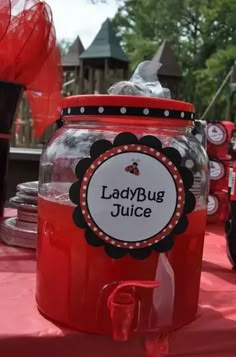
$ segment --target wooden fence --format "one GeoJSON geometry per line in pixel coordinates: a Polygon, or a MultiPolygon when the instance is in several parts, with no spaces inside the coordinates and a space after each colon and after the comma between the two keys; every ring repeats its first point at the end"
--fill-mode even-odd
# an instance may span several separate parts
{"type": "Polygon", "coordinates": [[[11,146],[13,147],[28,148],[40,148],[51,138],[54,133],[56,129],[56,125],[52,125],[46,129],[46,130],[42,136],[38,138],[35,138],[34,133],[33,119],[25,119],[20,122],[19,121],[15,121],[15,122],[12,129],[11,146]]]}
{"type": "MultiPolygon", "coordinates": [[[[44,134],[39,138],[34,138],[34,130],[33,121],[31,118],[31,113],[29,104],[26,96],[24,95],[21,102],[12,130],[11,147],[24,148],[40,148],[51,138],[54,133],[56,129],[56,125],[53,125],[47,128],[44,134]],[[21,119],[19,122],[19,117],[21,119]]],[[[64,72],[64,78],[65,80],[63,88],[63,93],[65,96],[77,94],[79,86],[78,77],[76,80],[75,72],[69,72],[64,72]]],[[[114,70],[110,70],[106,77],[102,76],[102,86],[105,88],[109,88],[111,84],[124,79],[124,74],[122,69],[118,69],[114,70]]],[[[89,86],[88,78],[84,78],[84,94],[90,93],[97,93],[99,92],[92,87],[92,92],[90,90],[91,85],[89,86]]],[[[96,77],[97,82],[99,78],[97,71],[95,71],[96,77]]]]}
{"type": "Polygon", "coordinates": [[[34,128],[33,121],[31,118],[31,112],[29,104],[26,96],[24,95],[20,104],[12,129],[11,143],[11,147],[28,148],[41,148],[52,136],[56,129],[56,125],[52,125],[47,128],[42,136],[38,138],[35,138],[34,133],[34,128]]]}

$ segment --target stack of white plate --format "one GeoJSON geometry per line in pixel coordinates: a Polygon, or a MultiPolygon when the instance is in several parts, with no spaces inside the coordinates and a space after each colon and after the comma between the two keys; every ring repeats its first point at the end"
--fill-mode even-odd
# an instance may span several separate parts
{"type": "Polygon", "coordinates": [[[37,226],[38,202],[38,180],[33,182],[29,182],[23,183],[18,185],[16,195],[10,199],[12,205],[17,208],[17,215],[18,216],[6,219],[1,223],[0,228],[0,236],[3,241],[7,244],[13,246],[18,246],[26,248],[36,248],[37,226]]]}

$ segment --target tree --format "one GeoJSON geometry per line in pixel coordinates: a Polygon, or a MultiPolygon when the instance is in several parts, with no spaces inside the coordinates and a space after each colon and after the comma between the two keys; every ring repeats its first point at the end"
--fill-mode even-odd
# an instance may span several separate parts
{"type": "Polygon", "coordinates": [[[71,45],[71,41],[70,41],[66,39],[62,39],[58,44],[59,47],[61,51],[61,55],[64,56],[66,53],[67,55],[68,50],[71,45]]]}
{"type": "MultiPolygon", "coordinates": [[[[195,103],[198,114],[202,113],[215,93],[236,58],[236,0],[124,0],[123,4],[119,6],[118,12],[113,21],[124,46],[131,60],[132,69],[144,59],[152,57],[164,39],[169,41],[178,58],[183,70],[182,99],[190,101],[195,103]]],[[[227,89],[219,100],[213,111],[209,112],[213,118],[216,112],[223,120],[227,94],[227,89]]]]}

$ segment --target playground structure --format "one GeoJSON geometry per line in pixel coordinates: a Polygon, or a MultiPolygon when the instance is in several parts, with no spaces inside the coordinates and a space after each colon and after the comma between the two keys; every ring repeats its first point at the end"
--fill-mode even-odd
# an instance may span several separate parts
{"type": "MultiPolygon", "coordinates": [[[[78,35],[68,50],[67,54],[62,58],[62,62],[64,77],[63,93],[65,96],[79,94],[104,94],[109,86],[115,82],[122,80],[127,80],[131,75],[128,56],[123,50],[112,24],[111,20],[107,19],[103,24],[89,47],[85,49],[78,35]]],[[[21,104],[18,115],[13,126],[12,133],[11,146],[19,148],[41,148],[49,140],[56,128],[56,125],[50,126],[40,138],[35,138],[34,133],[34,129],[29,106],[26,98],[24,97],[21,104]]],[[[170,89],[173,98],[179,98],[180,83],[182,76],[180,67],[174,54],[168,42],[165,40],[157,51],[153,58],[154,61],[161,62],[162,66],[158,74],[159,79],[162,85],[170,89]]]]}

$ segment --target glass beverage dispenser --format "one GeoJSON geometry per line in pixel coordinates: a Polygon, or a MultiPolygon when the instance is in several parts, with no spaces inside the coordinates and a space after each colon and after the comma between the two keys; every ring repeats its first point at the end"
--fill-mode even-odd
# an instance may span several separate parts
{"type": "Polygon", "coordinates": [[[197,311],[203,246],[206,222],[206,201],[208,182],[208,160],[204,149],[191,133],[194,125],[194,107],[188,103],[166,99],[142,97],[103,95],[86,95],[65,98],[62,114],[64,125],[55,134],[44,150],[41,160],[39,191],[39,216],[37,282],[37,301],[40,311],[49,318],[84,332],[111,335],[115,340],[126,341],[131,334],[159,331],[168,331],[181,327],[194,319],[197,311]]]}

